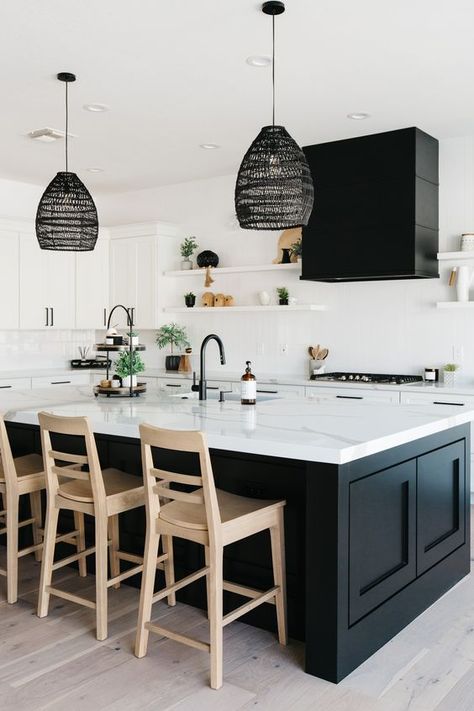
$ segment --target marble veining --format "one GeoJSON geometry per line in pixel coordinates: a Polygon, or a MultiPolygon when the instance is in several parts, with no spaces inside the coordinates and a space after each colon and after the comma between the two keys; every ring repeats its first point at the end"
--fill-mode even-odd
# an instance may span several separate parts
{"type": "Polygon", "coordinates": [[[0,406],[7,420],[37,425],[37,412],[43,409],[61,415],[70,416],[87,415],[97,433],[137,438],[139,422],[146,422],[162,428],[200,430],[206,432],[210,448],[303,460],[341,464],[391,448],[474,420],[474,409],[462,409],[447,406],[441,411],[431,404],[413,405],[352,401],[333,401],[317,397],[310,399],[277,399],[259,403],[255,406],[243,406],[238,402],[197,401],[180,399],[158,392],[150,392],[139,398],[128,399],[94,398],[88,386],[70,386],[51,393],[51,388],[6,393],[1,395],[0,406]]]}

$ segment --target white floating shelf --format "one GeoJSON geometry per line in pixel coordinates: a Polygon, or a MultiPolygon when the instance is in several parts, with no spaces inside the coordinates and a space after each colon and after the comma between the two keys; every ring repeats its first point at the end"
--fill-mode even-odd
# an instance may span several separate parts
{"type": "MultiPolygon", "coordinates": [[[[290,263],[288,264],[273,264],[257,265],[243,266],[221,267],[212,268],[212,275],[251,272],[276,271],[297,271],[301,270],[301,265],[298,263],[290,263]]],[[[181,277],[204,276],[206,271],[205,269],[194,269],[190,270],[185,270],[165,271],[164,276],[181,277]]]]}
{"type": "Polygon", "coordinates": [[[449,261],[470,260],[474,260],[474,250],[470,251],[464,251],[442,252],[438,253],[437,257],[439,261],[449,261]]]}
{"type": "Polygon", "coordinates": [[[323,311],[327,310],[327,305],[311,304],[286,305],[288,306],[276,305],[262,306],[258,305],[250,306],[212,307],[194,307],[190,308],[186,307],[170,307],[163,309],[164,312],[171,313],[207,313],[224,312],[228,313],[235,312],[258,312],[262,313],[273,312],[279,312],[284,313],[288,311],[298,311],[302,312],[306,311],[323,311]]]}
{"type": "Polygon", "coordinates": [[[464,302],[455,301],[449,302],[437,302],[435,307],[442,309],[474,309],[474,301],[464,302]]]}

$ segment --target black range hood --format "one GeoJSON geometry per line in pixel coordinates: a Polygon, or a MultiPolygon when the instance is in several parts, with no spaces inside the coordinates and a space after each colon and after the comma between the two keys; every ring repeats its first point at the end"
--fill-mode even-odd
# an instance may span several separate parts
{"type": "Polygon", "coordinates": [[[312,174],[315,187],[315,203],[309,223],[303,230],[302,280],[323,281],[329,282],[434,278],[439,277],[437,256],[438,248],[438,141],[416,127],[305,147],[304,149],[312,174]]]}

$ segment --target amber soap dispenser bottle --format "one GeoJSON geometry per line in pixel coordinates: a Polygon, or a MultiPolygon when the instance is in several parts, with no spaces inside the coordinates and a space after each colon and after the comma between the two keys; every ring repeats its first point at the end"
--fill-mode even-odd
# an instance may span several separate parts
{"type": "Polygon", "coordinates": [[[244,373],[241,379],[241,404],[246,405],[252,405],[256,404],[256,379],[251,370],[251,362],[246,360],[246,368],[244,373]]]}

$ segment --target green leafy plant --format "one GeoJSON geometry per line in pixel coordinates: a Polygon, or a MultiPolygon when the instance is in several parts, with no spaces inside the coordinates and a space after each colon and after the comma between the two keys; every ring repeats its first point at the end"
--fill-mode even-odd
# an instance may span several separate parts
{"type": "Polygon", "coordinates": [[[156,338],[156,343],[161,350],[168,345],[170,346],[170,352],[173,353],[173,347],[175,346],[181,348],[189,347],[190,345],[185,328],[180,326],[174,322],[164,325],[158,330],[156,338]]]}
{"type": "Polygon", "coordinates": [[[288,300],[289,296],[288,288],[284,287],[279,287],[281,288],[277,288],[277,293],[280,300],[288,300]]]}
{"type": "Polygon", "coordinates": [[[189,292],[185,294],[185,298],[192,298],[194,297],[195,299],[195,294],[193,292],[189,292]]]}
{"type": "Polygon", "coordinates": [[[301,239],[291,245],[290,250],[291,255],[298,257],[302,256],[302,243],[301,239]]]}
{"type": "Polygon", "coordinates": [[[182,258],[189,259],[198,247],[195,236],[186,237],[180,246],[180,251],[182,258]]]}
{"type": "Polygon", "coordinates": [[[122,379],[130,375],[135,375],[145,370],[145,366],[138,351],[132,351],[132,354],[129,350],[121,352],[115,363],[115,371],[122,379]]]}
{"type": "Polygon", "coordinates": [[[446,363],[448,364],[444,365],[443,370],[447,372],[456,372],[459,368],[460,367],[456,364],[452,363],[446,363]]]}

